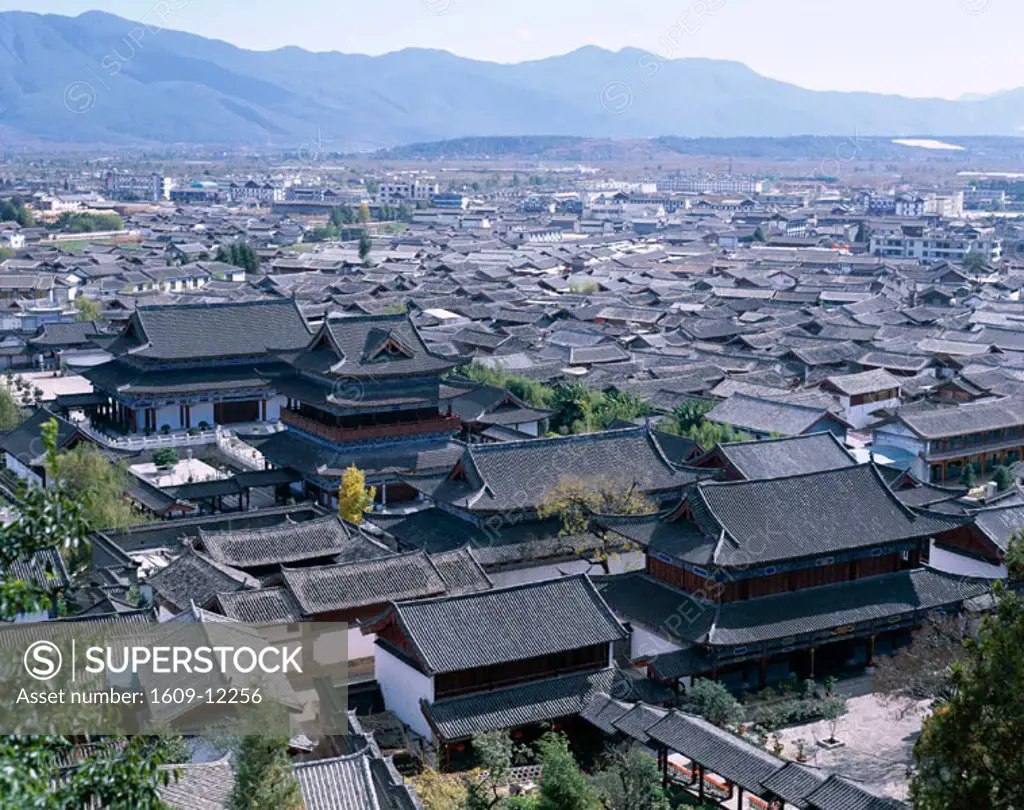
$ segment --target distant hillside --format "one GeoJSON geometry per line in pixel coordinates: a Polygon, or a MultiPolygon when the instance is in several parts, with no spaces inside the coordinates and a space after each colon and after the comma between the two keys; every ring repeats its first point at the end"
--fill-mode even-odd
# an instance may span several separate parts
{"type": "Polygon", "coordinates": [[[1024,162],[1024,137],[982,136],[935,136],[938,140],[960,146],[962,150],[932,150],[895,143],[893,137],[823,136],[692,138],[665,136],[648,139],[617,139],[538,135],[534,136],[503,136],[458,138],[380,149],[372,155],[376,159],[398,161],[431,160],[495,160],[504,158],[585,162],[653,160],[668,158],[674,155],[771,160],[821,160],[825,171],[836,168],[837,161],[934,161],[966,163],[978,158],[988,164],[1024,162]]]}
{"type": "Polygon", "coordinates": [[[662,60],[636,48],[613,52],[589,46],[565,55],[512,65],[473,61],[441,51],[410,49],[375,57],[337,53],[312,53],[293,47],[267,52],[249,51],[215,40],[168,30],[142,35],[140,48],[131,43],[141,26],[101,11],[71,17],[20,12],[0,12],[0,142],[37,141],[139,145],[180,143],[293,148],[307,155],[476,136],[556,135],[616,138],[826,135],[853,136],[943,133],[950,135],[1024,135],[1024,90],[1013,90],[974,100],[913,99],[865,93],[816,92],[767,78],[738,63],[699,59],[662,60]]]}

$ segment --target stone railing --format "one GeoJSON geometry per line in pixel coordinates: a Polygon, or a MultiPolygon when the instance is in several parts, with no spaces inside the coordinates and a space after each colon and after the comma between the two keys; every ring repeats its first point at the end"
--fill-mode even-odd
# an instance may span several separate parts
{"type": "Polygon", "coordinates": [[[181,447],[207,445],[217,443],[221,428],[190,433],[186,431],[153,434],[148,436],[140,435],[113,435],[100,430],[87,421],[77,421],[76,426],[87,436],[103,446],[113,449],[134,451],[167,447],[181,447]]]}

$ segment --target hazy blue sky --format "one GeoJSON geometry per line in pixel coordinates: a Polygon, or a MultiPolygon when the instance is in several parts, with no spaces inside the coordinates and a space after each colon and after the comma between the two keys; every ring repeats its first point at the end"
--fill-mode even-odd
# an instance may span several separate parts
{"type": "MultiPolygon", "coordinates": [[[[708,0],[339,0],[163,0],[177,10],[167,25],[258,50],[297,45],[312,50],[380,53],[410,46],[442,48],[469,57],[505,62],[541,58],[591,43],[613,49],[632,45],[673,57],[691,56],[739,60],[766,75],[816,89],[861,90],[954,98],[968,92],[986,93],[1024,85],[1024,57],[1019,37],[1024,29],[1023,0],[708,0]]],[[[0,0],[0,8],[72,14],[97,7],[135,20],[151,17],[158,0],[0,0]]]]}

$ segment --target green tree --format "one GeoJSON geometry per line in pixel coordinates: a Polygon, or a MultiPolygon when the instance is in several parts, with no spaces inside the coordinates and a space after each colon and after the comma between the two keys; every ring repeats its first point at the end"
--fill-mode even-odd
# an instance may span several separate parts
{"type": "Polygon", "coordinates": [[[964,465],[960,481],[962,486],[966,487],[968,489],[973,489],[977,484],[977,473],[974,464],[968,462],[964,465]]]}
{"type": "Polygon", "coordinates": [[[674,426],[673,432],[679,435],[685,435],[691,430],[698,427],[705,422],[706,415],[713,407],[715,403],[699,400],[688,400],[681,406],[674,408],[669,418],[663,421],[662,429],[674,426]]]}
{"type": "Polygon", "coordinates": [[[371,508],[376,494],[376,487],[365,487],[365,474],[353,464],[344,471],[339,487],[338,498],[338,512],[342,518],[352,523],[358,524],[362,522],[364,513],[371,508]]]}
{"type": "Polygon", "coordinates": [[[995,468],[992,480],[996,483],[998,491],[1002,492],[1008,490],[1016,482],[1013,474],[1008,467],[1001,465],[995,468]]]}
{"type": "Polygon", "coordinates": [[[597,431],[600,426],[594,415],[594,396],[585,384],[577,381],[556,389],[551,406],[557,411],[552,420],[552,429],[564,433],[581,433],[597,431]]]}
{"type": "Polygon", "coordinates": [[[85,296],[80,295],[75,298],[76,317],[76,321],[83,322],[94,322],[100,320],[101,316],[101,310],[98,302],[85,296]]]}
{"type": "Polygon", "coordinates": [[[493,367],[474,362],[460,369],[460,374],[473,381],[507,389],[514,395],[533,407],[540,409],[548,409],[552,405],[554,398],[554,392],[552,388],[543,384],[538,381],[523,377],[507,374],[499,363],[493,367]]]}
{"type": "Polygon", "coordinates": [[[299,786],[292,771],[292,765],[287,753],[288,737],[247,735],[239,741],[235,755],[235,784],[228,804],[229,810],[302,810],[304,803],[299,786]]]}
{"type": "Polygon", "coordinates": [[[613,391],[603,395],[596,407],[597,418],[602,428],[606,428],[616,419],[631,421],[644,417],[649,417],[654,413],[649,403],[636,393],[628,391],[613,391]]]}
{"type": "Polygon", "coordinates": [[[372,249],[372,239],[367,231],[363,230],[360,234],[358,245],[358,252],[360,259],[365,266],[369,266],[370,256],[372,249]]]}
{"type": "Polygon", "coordinates": [[[1008,570],[1008,580],[1012,583],[1018,583],[1024,581],[1024,534],[1019,530],[1013,533],[1008,542],[1008,548],[1004,558],[1004,563],[1008,570]]]}
{"type": "Polygon", "coordinates": [[[503,804],[503,790],[510,782],[510,773],[520,753],[507,731],[496,731],[473,736],[473,747],[477,760],[477,770],[463,777],[466,793],[465,810],[489,810],[503,804]]]}
{"type": "Polygon", "coordinates": [[[119,231],[124,229],[124,223],[121,217],[114,213],[82,213],[64,212],[53,226],[60,231],[70,233],[86,233],[106,231],[119,231]]]}
{"type": "Polygon", "coordinates": [[[8,386],[4,385],[0,387],[0,432],[6,432],[14,429],[24,420],[24,414],[18,406],[8,386]]]}
{"type": "Polygon", "coordinates": [[[828,742],[836,742],[836,733],[839,720],[848,712],[848,701],[844,696],[838,695],[831,695],[822,699],[820,706],[822,718],[829,724],[830,735],[828,742]]]}
{"type": "Polygon", "coordinates": [[[17,198],[12,198],[8,199],[0,199],[0,221],[12,221],[23,227],[32,227],[35,223],[33,215],[21,200],[17,198]]]}
{"type": "Polygon", "coordinates": [[[997,601],[994,614],[983,618],[977,637],[966,642],[964,659],[953,668],[951,679],[952,695],[927,718],[914,750],[916,769],[911,786],[911,797],[916,810],[971,810],[982,807],[1010,809],[1024,807],[1024,747],[1020,743],[1021,730],[1024,726],[1024,600],[998,583],[995,588],[997,601]]]}
{"type": "Polygon", "coordinates": [[[564,735],[548,732],[537,743],[537,748],[543,769],[543,774],[537,806],[538,810],[597,810],[598,806],[597,792],[580,769],[569,747],[568,739],[564,735]]]}
{"type": "Polygon", "coordinates": [[[669,810],[669,803],[661,786],[661,776],[657,763],[653,757],[637,748],[632,748],[625,752],[616,752],[610,756],[607,765],[592,777],[604,810],[669,810]]]}
{"type": "MultiPolygon", "coordinates": [[[[0,794],[4,808],[70,808],[99,806],[116,810],[159,810],[164,807],[157,791],[177,776],[176,772],[159,768],[165,761],[151,738],[136,737],[125,740],[124,747],[113,756],[110,752],[88,753],[79,757],[75,768],[65,768],[75,749],[74,742],[62,736],[0,736],[0,794]]],[[[14,563],[23,563],[45,549],[56,548],[64,555],[74,554],[87,543],[88,526],[83,505],[57,480],[49,487],[30,487],[20,492],[17,521],[4,529],[0,552],[0,621],[11,621],[20,613],[42,610],[48,602],[47,590],[38,582],[19,579],[11,573],[14,563]]],[[[58,423],[52,419],[43,426],[41,439],[49,468],[56,467],[58,423]]]]}
{"type": "Polygon", "coordinates": [[[742,705],[721,682],[704,679],[697,679],[682,699],[681,707],[682,711],[700,716],[721,728],[730,728],[738,725],[743,720],[744,712],[742,705]]]}
{"type": "Polygon", "coordinates": [[[144,522],[144,518],[125,497],[127,486],[127,472],[123,465],[114,464],[92,445],[81,444],[68,452],[58,455],[53,465],[54,476],[63,489],[82,504],[82,513],[90,529],[96,530],[106,528],[121,529],[144,522]]]}
{"type": "Polygon", "coordinates": [[[464,810],[467,798],[467,791],[463,779],[456,774],[443,774],[427,767],[422,773],[410,780],[418,797],[426,810],[464,810]]]}
{"type": "Polygon", "coordinates": [[[971,249],[966,255],[963,262],[965,269],[973,273],[982,273],[990,269],[988,258],[983,251],[976,249],[971,249]]]}

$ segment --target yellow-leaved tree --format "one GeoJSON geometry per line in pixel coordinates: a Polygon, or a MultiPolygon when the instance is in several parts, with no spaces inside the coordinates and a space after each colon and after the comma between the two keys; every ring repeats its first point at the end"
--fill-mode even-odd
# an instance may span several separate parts
{"type": "Polygon", "coordinates": [[[338,499],[338,514],[344,519],[352,523],[358,524],[362,522],[364,513],[370,509],[376,496],[376,487],[366,487],[364,473],[353,464],[344,471],[339,488],[338,499]]]}
{"type": "Polygon", "coordinates": [[[635,481],[629,482],[608,477],[584,478],[568,475],[561,477],[556,485],[544,493],[537,505],[537,514],[541,519],[558,518],[560,526],[559,535],[568,539],[577,557],[601,568],[606,575],[611,573],[609,563],[612,556],[632,549],[632,544],[619,536],[596,530],[591,520],[594,515],[637,515],[652,514],[657,511],[657,505],[648,499],[635,481]]]}

